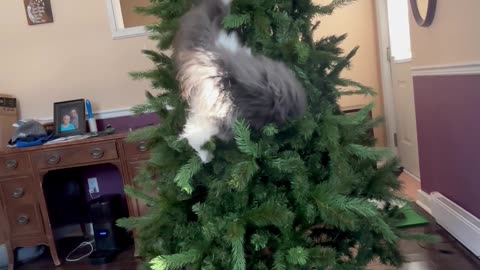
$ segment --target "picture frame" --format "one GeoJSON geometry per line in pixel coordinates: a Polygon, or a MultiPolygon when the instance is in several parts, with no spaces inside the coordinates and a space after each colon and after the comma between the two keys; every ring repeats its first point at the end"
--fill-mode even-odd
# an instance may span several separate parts
{"type": "Polygon", "coordinates": [[[29,25],[36,25],[48,23],[52,23],[54,21],[53,16],[51,4],[51,0],[24,0],[24,4],[27,21],[29,25]]]}
{"type": "Polygon", "coordinates": [[[54,122],[55,132],[57,136],[62,137],[72,136],[77,135],[81,135],[86,133],[86,124],[85,103],[85,99],[76,99],[78,100],[63,101],[54,103],[54,122]]]}

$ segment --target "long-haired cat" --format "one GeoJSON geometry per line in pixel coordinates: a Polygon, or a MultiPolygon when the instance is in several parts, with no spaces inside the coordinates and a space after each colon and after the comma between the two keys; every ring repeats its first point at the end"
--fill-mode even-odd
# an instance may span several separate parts
{"type": "Polygon", "coordinates": [[[222,28],[222,21],[230,11],[231,0],[202,0],[181,18],[179,28],[174,41],[174,57],[177,70],[177,78],[180,83],[182,97],[187,101],[189,108],[187,120],[181,138],[186,138],[191,146],[195,149],[203,162],[208,162],[213,158],[212,154],[201,148],[214,136],[227,141],[232,137],[232,125],[238,117],[245,119],[252,128],[259,129],[269,123],[283,124],[288,120],[301,117],[305,111],[306,99],[304,90],[291,70],[284,64],[259,55],[253,55],[250,49],[242,45],[235,33],[226,33],[222,28]]]}

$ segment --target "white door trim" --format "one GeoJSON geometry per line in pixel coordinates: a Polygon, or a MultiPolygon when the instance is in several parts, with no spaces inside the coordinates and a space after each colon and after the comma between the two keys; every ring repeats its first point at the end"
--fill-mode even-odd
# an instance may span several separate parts
{"type": "Polygon", "coordinates": [[[394,102],[392,77],[390,63],[390,57],[387,53],[390,45],[389,36],[388,17],[387,2],[384,0],[375,0],[375,4],[376,10],[378,39],[380,59],[380,67],[382,82],[382,87],[386,130],[387,134],[387,145],[394,153],[398,153],[394,143],[394,135],[396,131],[396,124],[395,107],[394,102]]]}

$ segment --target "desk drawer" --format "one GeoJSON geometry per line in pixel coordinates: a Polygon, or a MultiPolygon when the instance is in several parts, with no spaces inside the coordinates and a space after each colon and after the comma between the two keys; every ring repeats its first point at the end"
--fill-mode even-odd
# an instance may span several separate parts
{"type": "Polygon", "coordinates": [[[6,181],[1,183],[1,195],[8,208],[13,205],[21,203],[35,203],[35,195],[38,191],[35,191],[30,178],[24,177],[26,178],[18,178],[11,180],[6,181]]]}
{"type": "Polygon", "coordinates": [[[145,155],[149,153],[145,142],[125,142],[123,143],[125,152],[127,158],[129,158],[137,156],[145,155]]]}
{"type": "Polygon", "coordinates": [[[10,227],[10,231],[11,235],[16,236],[29,235],[36,234],[44,232],[42,221],[42,217],[40,213],[39,204],[20,204],[15,206],[7,210],[8,220],[10,227]]]}
{"type": "Polygon", "coordinates": [[[27,170],[31,169],[30,168],[30,164],[29,164],[27,156],[23,154],[14,154],[12,155],[1,156],[0,159],[0,177],[3,176],[12,175],[16,175],[28,173],[27,170]]]}
{"type": "Polygon", "coordinates": [[[5,203],[5,209],[11,235],[17,236],[31,234],[35,234],[43,232],[42,220],[35,189],[32,185],[32,179],[25,177],[23,178],[18,178],[6,181],[0,183],[0,195],[5,203]]]}
{"type": "Polygon", "coordinates": [[[60,149],[52,150],[40,151],[32,154],[32,163],[36,166],[41,169],[56,167],[61,167],[71,165],[78,165],[78,164],[94,162],[102,160],[118,159],[118,155],[115,142],[108,142],[106,143],[83,145],[66,149],[58,148],[60,149]]]}

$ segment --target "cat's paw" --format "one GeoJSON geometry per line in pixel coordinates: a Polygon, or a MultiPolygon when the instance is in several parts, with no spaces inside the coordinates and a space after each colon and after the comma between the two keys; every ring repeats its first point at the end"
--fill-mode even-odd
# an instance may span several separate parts
{"type": "Polygon", "coordinates": [[[214,157],[214,155],[208,151],[204,150],[200,150],[196,152],[204,164],[209,163],[214,157]]]}

